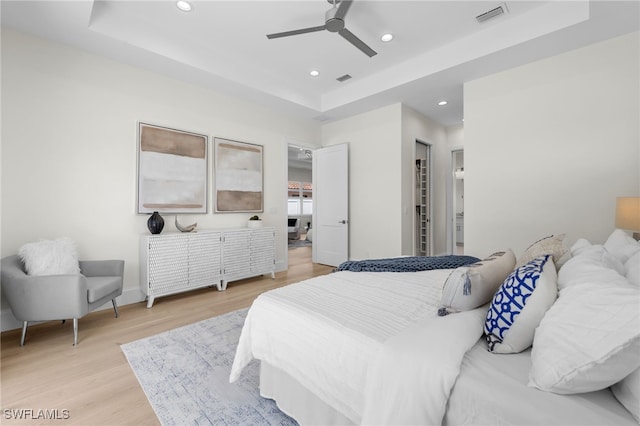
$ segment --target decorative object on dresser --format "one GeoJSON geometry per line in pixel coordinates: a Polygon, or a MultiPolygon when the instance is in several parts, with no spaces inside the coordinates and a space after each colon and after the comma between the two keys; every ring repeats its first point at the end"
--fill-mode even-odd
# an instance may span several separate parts
{"type": "Polygon", "coordinates": [[[149,218],[147,222],[147,226],[151,234],[160,234],[164,227],[164,220],[160,214],[155,210],[149,218]]]}
{"type": "Polygon", "coordinates": [[[257,228],[262,227],[262,220],[257,215],[253,215],[255,216],[250,217],[247,223],[247,226],[250,228],[257,228]]]}
{"type": "Polygon", "coordinates": [[[263,212],[263,146],[219,138],[214,138],[215,180],[215,212],[263,212]]]}
{"type": "Polygon", "coordinates": [[[245,228],[212,230],[203,230],[197,233],[167,233],[163,235],[142,235],[140,241],[140,288],[147,297],[147,307],[151,308],[156,297],[164,296],[204,287],[216,286],[219,291],[225,290],[228,282],[269,273],[275,279],[275,227],[265,227],[256,229],[245,228]]]}
{"type": "Polygon", "coordinates": [[[161,213],[207,213],[208,174],[207,170],[208,158],[207,151],[208,137],[204,135],[147,124],[139,122],[138,129],[138,187],[137,212],[141,214],[157,211],[161,213]]]}
{"type": "Polygon", "coordinates": [[[178,218],[176,214],[175,221],[175,225],[178,230],[182,232],[192,232],[196,231],[197,226],[197,222],[190,225],[184,226],[183,226],[178,222],[178,218]]]}

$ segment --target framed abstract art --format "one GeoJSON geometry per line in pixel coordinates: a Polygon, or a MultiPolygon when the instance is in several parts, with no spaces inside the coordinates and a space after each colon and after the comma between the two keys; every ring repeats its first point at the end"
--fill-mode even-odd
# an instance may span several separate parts
{"type": "Polygon", "coordinates": [[[200,134],[143,123],[138,124],[138,174],[137,213],[144,214],[156,211],[169,214],[186,213],[207,213],[208,175],[207,170],[208,160],[207,153],[208,137],[200,134]]]}
{"type": "Polygon", "coordinates": [[[220,138],[214,138],[214,171],[215,175],[214,180],[215,212],[263,212],[263,146],[220,138]]]}

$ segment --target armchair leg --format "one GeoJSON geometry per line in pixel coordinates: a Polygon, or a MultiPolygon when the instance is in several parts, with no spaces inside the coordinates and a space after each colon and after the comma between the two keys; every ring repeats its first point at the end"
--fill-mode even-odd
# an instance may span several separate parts
{"type": "Polygon", "coordinates": [[[113,309],[114,307],[115,317],[117,318],[119,317],[119,313],[118,308],[116,302],[116,298],[112,299],[113,309]]]}
{"type": "Polygon", "coordinates": [[[73,318],[73,326],[74,342],[74,346],[78,345],[77,344],[78,338],[78,318],[73,318]]]}
{"type": "Polygon", "coordinates": [[[28,323],[28,321],[24,321],[23,324],[22,333],[21,337],[20,346],[24,346],[26,335],[28,323]]]}

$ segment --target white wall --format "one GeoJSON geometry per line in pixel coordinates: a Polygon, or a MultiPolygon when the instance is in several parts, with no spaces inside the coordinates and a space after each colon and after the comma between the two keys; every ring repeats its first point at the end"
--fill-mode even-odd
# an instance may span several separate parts
{"type": "Polygon", "coordinates": [[[566,233],[566,244],[571,245],[577,238],[584,237],[594,242],[603,242],[614,228],[615,197],[640,195],[639,33],[634,33],[500,73],[466,84],[464,89],[465,117],[465,252],[477,256],[489,255],[491,251],[510,247],[519,255],[535,240],[554,233],[566,233]]]}
{"type": "MultiPolygon", "coordinates": [[[[277,262],[282,269],[286,248],[286,143],[291,140],[304,141],[306,146],[320,146],[320,125],[315,122],[277,113],[262,107],[100,57],[86,52],[2,28],[2,256],[14,254],[23,243],[43,238],[70,237],[76,241],[82,258],[125,258],[125,302],[141,295],[138,290],[138,241],[140,234],[147,233],[146,215],[136,215],[137,122],[140,121],[264,145],[264,224],[277,227],[277,262]]],[[[209,188],[209,214],[183,216],[181,223],[197,222],[200,229],[245,226],[249,214],[212,214],[212,198],[209,188]]],[[[165,232],[175,230],[172,217],[165,217],[165,232]]]]}
{"type": "Polygon", "coordinates": [[[350,242],[349,255],[350,259],[376,258],[399,255],[402,251],[401,180],[401,104],[396,104],[335,122],[324,124],[322,131],[322,145],[326,147],[347,142],[349,149],[349,234],[350,242]]]}

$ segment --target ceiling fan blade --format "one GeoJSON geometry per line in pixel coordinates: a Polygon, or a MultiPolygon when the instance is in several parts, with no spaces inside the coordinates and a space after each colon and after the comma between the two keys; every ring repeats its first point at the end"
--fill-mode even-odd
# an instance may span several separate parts
{"type": "Polygon", "coordinates": [[[268,34],[267,37],[269,39],[284,37],[314,32],[325,30],[326,28],[323,24],[322,26],[312,27],[301,29],[283,32],[271,34],[268,34]]]}
{"type": "Polygon", "coordinates": [[[348,11],[351,6],[353,0],[341,0],[337,11],[335,15],[335,18],[343,20],[348,11]]]}
{"type": "Polygon", "coordinates": [[[364,53],[370,57],[375,56],[377,53],[347,29],[345,28],[338,32],[340,35],[360,50],[364,53]]]}

